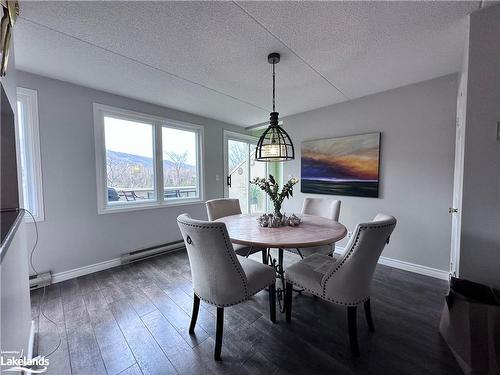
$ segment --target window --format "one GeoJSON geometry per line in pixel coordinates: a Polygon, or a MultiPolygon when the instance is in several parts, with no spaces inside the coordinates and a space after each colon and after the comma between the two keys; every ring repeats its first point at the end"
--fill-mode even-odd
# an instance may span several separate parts
{"type": "Polygon", "coordinates": [[[162,127],[163,165],[164,195],[165,200],[171,199],[195,197],[199,196],[198,182],[197,155],[197,133],[191,130],[185,130],[166,127],[162,127]]]}
{"type": "MultiPolygon", "coordinates": [[[[23,88],[17,88],[18,135],[19,135],[20,154],[22,175],[23,203],[23,208],[31,212],[36,221],[44,221],[44,215],[42,179],[40,148],[38,113],[37,91],[23,88]]],[[[27,221],[32,220],[31,216],[27,215],[27,221]]]]}
{"type": "Polygon", "coordinates": [[[224,146],[225,168],[226,184],[224,193],[226,197],[239,199],[242,212],[247,213],[265,212],[267,208],[267,197],[265,193],[256,186],[249,182],[256,177],[267,177],[267,168],[269,163],[255,161],[255,149],[258,139],[254,137],[249,136],[228,131],[224,131],[224,146]]]}
{"type": "Polygon", "coordinates": [[[94,103],[96,148],[97,181],[99,205],[99,213],[190,203],[202,201],[201,155],[202,127],[101,105],[94,103]]]}
{"type": "Polygon", "coordinates": [[[104,116],[104,133],[106,152],[106,159],[107,205],[140,200],[155,200],[155,186],[153,140],[153,125],[109,116],[104,116]]]}

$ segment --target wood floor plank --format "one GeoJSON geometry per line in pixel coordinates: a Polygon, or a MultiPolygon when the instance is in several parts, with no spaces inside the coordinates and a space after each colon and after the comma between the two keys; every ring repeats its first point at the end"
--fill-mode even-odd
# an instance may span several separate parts
{"type": "Polygon", "coordinates": [[[71,310],[69,314],[65,312],[66,330],[72,370],[72,375],[87,374],[106,374],[105,368],[98,344],[95,338],[93,330],[88,313],[82,299],[82,305],[71,310]]]}
{"type": "MultiPolygon", "coordinates": [[[[193,293],[190,281],[184,278],[177,270],[179,265],[177,264],[175,269],[169,269],[167,273],[165,270],[165,263],[157,258],[151,262],[148,270],[155,279],[157,283],[161,288],[174,302],[190,316],[191,314],[193,302],[193,293]]],[[[215,319],[216,309],[212,306],[207,308],[207,304],[202,304],[202,308],[199,313],[198,320],[199,325],[211,336],[215,338],[215,319]]],[[[248,320],[239,315],[239,311],[245,310],[245,307],[236,306],[226,310],[225,319],[225,325],[236,330],[244,327],[249,324],[248,320]]],[[[252,322],[262,315],[253,314],[254,318],[252,322]]],[[[184,257],[179,258],[188,261],[184,257]]]]}
{"type": "Polygon", "coordinates": [[[159,264],[152,260],[153,261],[144,264],[142,268],[142,272],[148,274],[149,277],[151,277],[155,284],[159,286],[163,289],[184,289],[188,284],[190,288],[191,287],[190,283],[185,279],[175,270],[166,270],[159,264]]]}
{"type": "Polygon", "coordinates": [[[33,311],[38,308],[38,303],[42,301],[42,300],[47,301],[52,299],[61,297],[60,283],[55,283],[57,284],[52,284],[45,287],[39,288],[31,291],[31,302],[33,311]]]}
{"type": "Polygon", "coordinates": [[[114,301],[110,306],[114,316],[120,327],[128,343],[143,374],[178,374],[173,366],[163,352],[131,305],[125,300],[114,301]]]}
{"type": "Polygon", "coordinates": [[[101,292],[98,290],[84,295],[84,299],[97,342],[99,346],[104,363],[108,374],[117,374],[131,366],[136,362],[134,357],[104,297],[101,292]]]}
{"type": "Polygon", "coordinates": [[[149,270],[157,279],[157,281],[163,283],[159,285],[163,288],[168,289],[175,288],[182,289],[188,293],[192,293],[192,283],[190,279],[183,277],[181,273],[178,266],[174,265],[167,266],[165,261],[161,261],[159,258],[151,259],[149,270]]]}
{"type": "Polygon", "coordinates": [[[138,365],[136,364],[134,364],[134,365],[121,372],[119,375],[142,375],[142,373],[138,365]]]}
{"type": "Polygon", "coordinates": [[[118,285],[114,284],[111,285],[100,289],[100,290],[108,303],[110,303],[121,300],[128,297],[127,293],[123,290],[118,285]]]}
{"type": "Polygon", "coordinates": [[[90,293],[99,289],[98,283],[93,274],[87,274],[89,275],[84,275],[77,278],[76,279],[77,282],[81,293],[83,295],[90,293]]]}
{"type": "Polygon", "coordinates": [[[67,374],[71,374],[71,367],[65,328],[65,322],[61,297],[48,300],[44,303],[43,313],[40,317],[38,328],[37,343],[37,347],[35,351],[36,355],[45,356],[50,355],[48,358],[50,362],[46,374],[52,375],[67,374]]]}
{"type": "Polygon", "coordinates": [[[180,374],[205,374],[209,372],[209,368],[204,363],[201,359],[186,342],[177,331],[158,310],[142,317],[143,321],[173,365],[180,374]]]}
{"type": "Polygon", "coordinates": [[[145,293],[158,309],[175,328],[189,345],[193,347],[204,341],[208,336],[207,332],[201,327],[197,327],[194,334],[189,334],[190,317],[172,300],[168,296],[161,288],[156,285],[152,285],[143,289],[145,293]]]}
{"type": "Polygon", "coordinates": [[[156,306],[149,300],[142,290],[138,289],[134,289],[129,292],[129,301],[139,316],[142,316],[157,310],[156,306]]]}
{"type": "MultiPolygon", "coordinates": [[[[246,303],[241,304],[225,308],[224,321],[224,326],[236,330],[242,329],[249,325],[249,321],[241,316],[240,312],[248,309],[246,303]]],[[[198,322],[203,329],[212,337],[215,338],[215,327],[216,307],[205,303],[202,303],[200,307],[198,318],[198,322]]],[[[183,289],[175,288],[162,289],[188,316],[191,316],[194,296],[193,294],[188,295],[183,289]]],[[[263,315],[260,312],[259,317],[263,315]]],[[[256,317],[253,321],[257,319],[256,317]]]]}
{"type": "Polygon", "coordinates": [[[139,266],[144,262],[136,262],[138,263],[133,263],[126,265],[127,275],[129,281],[139,288],[149,285],[153,283],[153,280],[141,271],[141,267],[139,266]]]}
{"type": "Polygon", "coordinates": [[[333,368],[336,374],[341,374],[352,375],[354,372],[335,359],[329,356],[318,348],[301,339],[300,335],[296,334],[283,324],[271,324],[261,317],[252,326],[264,336],[260,346],[259,351],[283,370],[289,372],[308,374],[312,373],[317,374],[329,374],[333,368]]]}
{"type": "Polygon", "coordinates": [[[60,284],[61,295],[63,307],[65,313],[70,311],[79,307],[83,304],[83,301],[77,280],[75,279],[70,279],[62,282],[60,284]]]}
{"type": "MultiPolygon", "coordinates": [[[[151,283],[143,278],[134,276],[134,269],[127,265],[115,269],[117,270],[113,275],[115,282],[112,287],[118,287],[127,297],[130,303],[136,311],[139,316],[145,315],[157,309],[156,308],[143,292],[141,286],[144,287],[151,285],[151,283]]],[[[123,293],[116,293],[110,298],[111,302],[119,298],[123,293]]]]}
{"type": "Polygon", "coordinates": [[[61,284],[59,283],[55,283],[57,284],[52,284],[46,287],[46,296],[47,300],[50,300],[54,298],[59,298],[61,295],[61,284]]]}
{"type": "MultiPolygon", "coordinates": [[[[81,373],[100,374],[106,368],[109,373],[122,370],[121,374],[134,375],[145,373],[228,374],[314,374],[413,375],[430,374],[455,375],[461,373],[456,361],[439,334],[438,326],[447,286],[447,282],[381,265],[377,265],[372,285],[372,310],[376,332],[369,333],[362,309],[358,309],[358,328],[361,356],[356,359],[352,358],[348,344],[345,308],[314,298],[308,293],[294,293],[292,324],[285,323],[283,314],[277,314],[277,324],[269,323],[268,291],[262,291],[243,303],[225,309],[222,362],[213,361],[216,308],[202,301],[195,335],[189,335],[188,330],[193,300],[193,295],[188,258],[186,252],[178,252],[99,272],[92,275],[52,285],[48,289],[46,315],[57,322],[57,329],[45,318],[40,319],[39,329],[40,335],[39,352],[46,353],[57,346],[60,332],[62,341],[57,351],[52,355],[48,374],[60,374],[81,373]],[[125,353],[124,340],[134,357],[126,356],[126,364],[112,368],[109,347],[125,353]],[[84,368],[83,358],[90,359],[95,368],[84,368]],[[113,340],[121,335],[123,339],[113,340]]],[[[41,291],[32,291],[32,315],[36,318],[41,291]]],[[[292,253],[285,253],[285,265],[293,264],[300,258],[292,253]]],[[[260,254],[254,254],[255,259],[260,262],[260,254]]]]}
{"type": "Polygon", "coordinates": [[[232,374],[237,372],[240,368],[255,352],[255,350],[261,346],[264,335],[250,325],[236,332],[228,327],[224,327],[222,343],[222,362],[213,361],[215,343],[213,338],[211,337],[206,340],[201,344],[193,349],[202,360],[212,373],[225,374],[232,374]]]}
{"type": "Polygon", "coordinates": [[[257,352],[245,362],[238,373],[242,375],[264,374],[275,375],[284,375],[284,373],[275,365],[259,352],[257,352]]]}

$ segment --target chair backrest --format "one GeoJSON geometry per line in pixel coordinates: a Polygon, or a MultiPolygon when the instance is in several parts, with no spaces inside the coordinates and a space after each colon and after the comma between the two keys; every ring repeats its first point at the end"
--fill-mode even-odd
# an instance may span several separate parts
{"type": "Polygon", "coordinates": [[[224,199],[219,199],[207,200],[206,204],[208,219],[209,221],[213,221],[226,216],[241,214],[240,204],[238,199],[230,199],[222,198],[224,199]]]}
{"type": "Polygon", "coordinates": [[[176,219],[186,246],[192,274],[192,279],[194,292],[203,300],[220,307],[235,304],[248,297],[248,285],[246,276],[238,260],[231,243],[224,223],[204,221],[192,219],[188,214],[182,214],[176,219]]]}
{"type": "Polygon", "coordinates": [[[369,298],[371,282],[378,260],[396,225],[396,219],[391,216],[383,214],[378,214],[371,222],[361,223],[357,225],[349,242],[347,245],[345,254],[336,261],[322,279],[323,292],[325,297],[335,302],[347,305],[357,305],[369,298]]]}
{"type": "Polygon", "coordinates": [[[303,202],[302,213],[322,217],[336,221],[338,221],[340,212],[341,201],[337,200],[321,198],[314,198],[306,197],[303,202]]]}

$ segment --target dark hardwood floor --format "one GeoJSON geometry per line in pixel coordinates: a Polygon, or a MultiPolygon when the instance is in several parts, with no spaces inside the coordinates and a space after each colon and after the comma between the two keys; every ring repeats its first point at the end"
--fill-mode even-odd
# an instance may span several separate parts
{"type": "MultiPolygon", "coordinates": [[[[375,328],[375,333],[369,333],[362,309],[358,313],[358,327],[361,356],[356,359],[351,356],[348,342],[346,309],[317,299],[306,293],[294,293],[292,323],[286,324],[284,314],[277,313],[277,324],[270,323],[267,291],[262,291],[245,303],[225,309],[222,362],[213,361],[216,309],[202,302],[194,336],[188,333],[193,299],[187,253],[178,252],[115,268],[52,285],[47,288],[44,315],[39,318],[39,332],[38,355],[47,354],[60,344],[51,356],[48,374],[211,374],[419,374],[461,374],[460,369],[437,331],[447,282],[379,265],[373,283],[371,303],[375,328]]],[[[32,293],[32,314],[37,319],[42,289],[32,293]]],[[[286,264],[294,262],[299,258],[286,253],[286,264]]]]}

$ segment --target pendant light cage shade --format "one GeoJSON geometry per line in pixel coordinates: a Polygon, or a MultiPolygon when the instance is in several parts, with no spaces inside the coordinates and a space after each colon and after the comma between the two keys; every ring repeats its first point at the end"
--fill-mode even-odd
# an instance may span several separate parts
{"type": "Polygon", "coordinates": [[[255,158],[257,161],[272,162],[280,162],[292,160],[295,158],[295,152],[293,144],[289,136],[285,130],[278,125],[279,121],[279,114],[275,109],[276,100],[275,99],[275,66],[280,60],[280,53],[272,53],[268,55],[268,61],[272,66],[272,85],[273,89],[272,96],[272,104],[273,110],[270,114],[270,119],[269,126],[260,137],[255,150],[255,158]]]}
{"type": "Polygon", "coordinates": [[[256,147],[255,158],[257,161],[274,162],[279,162],[291,160],[295,159],[295,152],[293,144],[289,136],[285,130],[277,124],[273,124],[268,127],[260,137],[256,147]]]}

